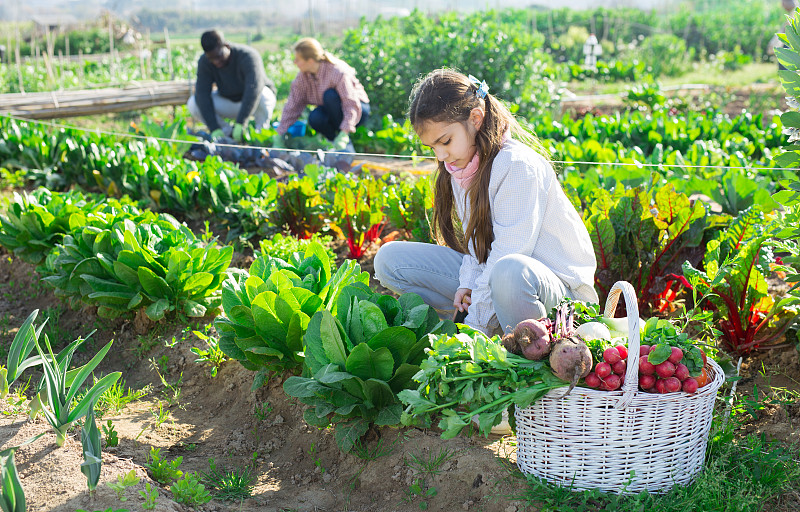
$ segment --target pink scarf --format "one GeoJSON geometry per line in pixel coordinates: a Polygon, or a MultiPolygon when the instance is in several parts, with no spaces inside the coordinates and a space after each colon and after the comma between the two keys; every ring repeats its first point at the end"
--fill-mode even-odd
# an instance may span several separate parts
{"type": "Polygon", "coordinates": [[[479,152],[476,150],[474,155],[466,167],[462,168],[457,167],[446,162],[444,164],[445,168],[462,189],[466,190],[477,172],[479,165],[479,152]]]}
{"type": "MultiPolygon", "coordinates": [[[[477,172],[479,165],[479,152],[476,150],[474,155],[466,167],[460,168],[445,162],[444,167],[462,189],[466,190],[477,172]]],[[[507,130],[504,134],[501,145],[510,139],[510,130],[507,130]]]]}

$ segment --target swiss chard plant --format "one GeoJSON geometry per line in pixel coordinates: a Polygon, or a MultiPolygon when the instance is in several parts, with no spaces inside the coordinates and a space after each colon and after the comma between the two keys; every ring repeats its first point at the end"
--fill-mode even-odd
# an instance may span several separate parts
{"type": "Polygon", "coordinates": [[[340,304],[335,316],[325,309],[312,316],[305,336],[307,377],[290,377],[284,384],[285,392],[311,406],[303,415],[308,424],[320,427],[334,426],[337,445],[343,452],[349,452],[357,441],[366,433],[371,425],[395,425],[400,423],[402,406],[396,394],[413,385],[411,377],[419,371],[419,365],[425,356],[424,350],[430,346],[428,334],[455,333],[455,324],[448,320],[444,321],[415,294],[405,294],[398,298],[376,294],[362,283],[348,286],[339,297],[340,304]]]}
{"type": "Polygon", "coordinates": [[[407,239],[428,243],[432,243],[430,223],[433,210],[433,196],[430,179],[423,177],[412,183],[398,180],[395,184],[388,182],[387,215],[393,226],[403,231],[407,239]]]}
{"type": "Polygon", "coordinates": [[[768,242],[775,233],[774,225],[766,223],[764,215],[754,207],[741,212],[726,230],[719,232],[707,245],[707,250],[702,262],[702,269],[696,268],[688,261],[683,264],[683,271],[688,285],[694,287],[703,298],[699,307],[713,311],[716,324],[721,333],[721,347],[731,353],[746,354],[757,349],[765,349],[782,335],[795,319],[798,298],[790,296],[776,301],[769,294],[766,278],[770,273],[774,258],[768,242]],[[767,334],[767,327],[774,328],[767,334]]]}
{"type": "Polygon", "coordinates": [[[219,348],[229,357],[238,361],[247,369],[258,372],[253,387],[259,387],[271,372],[290,371],[299,373],[304,361],[304,349],[303,339],[311,317],[321,309],[335,311],[339,295],[347,285],[358,282],[367,285],[369,277],[355,261],[348,261],[332,273],[332,257],[319,242],[311,242],[302,258],[296,253],[288,261],[266,256],[255,259],[248,272],[232,270],[222,286],[222,305],[224,314],[216,319],[215,326],[220,335],[219,348]]]}
{"type": "Polygon", "coordinates": [[[346,240],[349,250],[349,258],[358,259],[362,256],[367,245],[379,237],[386,223],[386,217],[384,213],[385,198],[383,192],[384,188],[380,182],[370,177],[360,179],[350,175],[337,174],[326,181],[326,189],[332,193],[328,194],[332,208],[329,217],[330,229],[346,240]]]}
{"type": "Polygon", "coordinates": [[[309,177],[290,180],[287,184],[279,184],[277,194],[275,210],[271,214],[270,219],[274,225],[288,229],[294,237],[306,239],[321,231],[325,225],[325,208],[319,192],[316,188],[313,180],[309,177]]]}
{"type": "Polygon", "coordinates": [[[666,276],[679,268],[680,263],[686,259],[688,251],[701,245],[705,230],[711,223],[702,204],[676,192],[673,186],[667,185],[650,193],[643,188],[619,189],[613,193],[597,189],[593,200],[584,212],[584,221],[592,241],[597,262],[595,285],[600,295],[600,302],[604,303],[608,292],[615,282],[622,280],[630,282],[636,288],[640,310],[647,312],[654,311],[660,292],[664,289],[666,276]]]}

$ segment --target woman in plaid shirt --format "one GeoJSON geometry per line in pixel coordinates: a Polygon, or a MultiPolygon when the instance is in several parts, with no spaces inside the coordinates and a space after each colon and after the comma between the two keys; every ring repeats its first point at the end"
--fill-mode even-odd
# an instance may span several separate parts
{"type": "Polygon", "coordinates": [[[333,142],[336,149],[344,149],[349,143],[349,134],[366,121],[370,112],[369,100],[352,67],[324,50],[319,42],[312,38],[302,38],[293,47],[295,54],[294,62],[300,71],[292,83],[290,93],[283,111],[277,131],[280,136],[284,135],[300,116],[306,105],[317,105],[309,116],[309,125],[333,142]]]}
{"type": "Polygon", "coordinates": [[[441,69],[429,73],[412,90],[409,118],[422,143],[432,149],[440,163],[434,186],[433,232],[441,245],[412,242],[391,242],[381,247],[374,260],[375,275],[384,286],[398,293],[415,292],[443,315],[458,311],[468,313],[463,322],[490,335],[510,331],[520,320],[545,317],[565,296],[587,302],[598,303],[598,297],[593,285],[596,261],[590,236],[580,216],[564,192],[538,141],[520,126],[506,107],[489,93],[486,83],[451,70],[441,69]]]}

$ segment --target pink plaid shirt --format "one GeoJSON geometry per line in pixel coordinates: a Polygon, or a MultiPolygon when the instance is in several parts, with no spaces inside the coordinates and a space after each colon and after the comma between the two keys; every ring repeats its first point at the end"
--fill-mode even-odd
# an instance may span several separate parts
{"type": "Polygon", "coordinates": [[[281,135],[285,134],[290,126],[297,121],[306,105],[323,105],[323,93],[328,89],[336,89],[342,101],[343,119],[340,125],[340,130],[350,133],[354,132],[361,117],[361,102],[369,103],[369,99],[351,67],[342,61],[332,62],[320,61],[319,69],[316,75],[309,73],[299,73],[292,83],[290,93],[283,111],[277,131],[281,135]]]}

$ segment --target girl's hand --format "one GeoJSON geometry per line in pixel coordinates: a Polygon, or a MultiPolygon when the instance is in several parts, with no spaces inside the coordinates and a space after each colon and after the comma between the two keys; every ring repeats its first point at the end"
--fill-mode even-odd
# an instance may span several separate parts
{"type": "Polygon", "coordinates": [[[456,292],[453,305],[457,310],[462,312],[467,311],[468,306],[471,305],[471,289],[465,288],[459,288],[456,292]]]}

